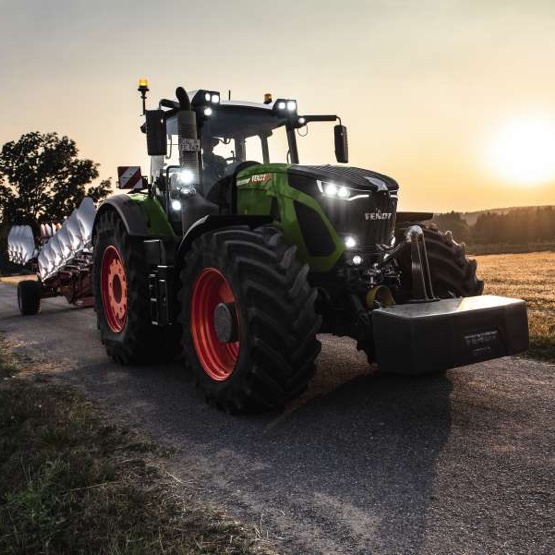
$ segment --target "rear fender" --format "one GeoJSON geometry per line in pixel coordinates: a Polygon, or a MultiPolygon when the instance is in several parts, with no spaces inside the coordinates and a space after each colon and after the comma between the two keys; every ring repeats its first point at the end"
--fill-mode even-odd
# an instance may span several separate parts
{"type": "Polygon", "coordinates": [[[397,212],[396,217],[396,223],[397,225],[405,223],[413,223],[426,221],[432,219],[435,213],[423,212],[397,212]]]}
{"type": "Polygon", "coordinates": [[[102,203],[97,212],[93,228],[93,237],[95,233],[97,224],[101,215],[110,210],[114,211],[118,214],[125,226],[127,232],[130,236],[139,237],[173,237],[174,233],[159,202],[156,198],[139,193],[115,195],[109,198],[102,203]]]}

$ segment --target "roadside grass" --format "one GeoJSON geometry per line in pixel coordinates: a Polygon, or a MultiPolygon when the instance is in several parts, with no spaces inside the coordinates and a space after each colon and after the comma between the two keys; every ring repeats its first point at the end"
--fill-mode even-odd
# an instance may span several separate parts
{"type": "Polygon", "coordinates": [[[537,252],[534,253],[476,256],[479,277],[485,281],[484,293],[526,299],[528,309],[530,336],[530,347],[527,356],[555,363],[555,252],[537,252]]]}
{"type": "Polygon", "coordinates": [[[164,471],[164,462],[171,454],[134,433],[111,423],[85,398],[71,387],[38,380],[20,373],[26,364],[13,356],[5,343],[0,340],[0,554],[42,554],[53,555],[72,554],[119,555],[123,554],[236,555],[269,555],[273,552],[254,530],[229,520],[217,511],[182,499],[177,488],[164,471]]]}

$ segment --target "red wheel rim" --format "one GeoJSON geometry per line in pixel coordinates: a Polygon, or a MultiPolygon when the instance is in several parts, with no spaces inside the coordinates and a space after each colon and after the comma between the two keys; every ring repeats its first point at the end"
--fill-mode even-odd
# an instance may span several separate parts
{"type": "Polygon", "coordinates": [[[233,372],[238,358],[240,347],[240,341],[226,343],[219,340],[215,327],[215,310],[219,303],[235,303],[235,298],[228,282],[219,270],[212,268],[206,268],[198,276],[193,285],[191,309],[191,331],[196,352],[203,369],[209,377],[217,381],[223,381],[229,378],[233,372]]]}
{"type": "Polygon", "coordinates": [[[101,267],[101,289],[104,311],[109,328],[115,333],[121,332],[125,326],[127,315],[127,283],[125,270],[121,256],[117,248],[113,246],[108,246],[104,252],[101,267]]]}

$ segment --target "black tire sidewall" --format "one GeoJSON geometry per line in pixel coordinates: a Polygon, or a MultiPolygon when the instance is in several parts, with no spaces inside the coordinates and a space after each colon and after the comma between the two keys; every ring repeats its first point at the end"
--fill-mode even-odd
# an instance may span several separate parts
{"type": "Polygon", "coordinates": [[[24,280],[18,283],[17,290],[18,306],[19,310],[22,315],[34,315],[38,313],[40,309],[41,293],[41,287],[40,283],[34,280],[24,280]]]}
{"type": "Polygon", "coordinates": [[[308,266],[297,259],[296,247],[288,245],[280,231],[269,226],[253,229],[243,226],[221,228],[203,235],[193,242],[184,260],[184,267],[180,273],[180,321],[182,322],[186,361],[198,385],[202,388],[209,403],[232,413],[256,412],[272,408],[279,408],[305,390],[315,370],[314,362],[320,350],[320,343],[316,337],[322,321],[316,313],[314,306],[317,294],[308,281],[308,266]],[[221,272],[234,294],[238,316],[240,349],[233,372],[224,380],[213,379],[204,369],[196,352],[191,332],[191,303],[196,277],[207,267],[221,272]]]}

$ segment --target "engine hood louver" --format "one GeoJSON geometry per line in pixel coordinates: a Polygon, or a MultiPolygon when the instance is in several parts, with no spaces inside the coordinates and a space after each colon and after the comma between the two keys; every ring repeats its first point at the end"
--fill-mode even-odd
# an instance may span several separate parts
{"type": "Polygon", "coordinates": [[[382,191],[386,188],[390,192],[399,190],[399,185],[395,180],[388,176],[362,168],[326,165],[322,166],[296,165],[292,165],[289,169],[290,172],[307,177],[311,177],[323,181],[330,181],[343,182],[357,188],[373,191],[382,191]]]}

